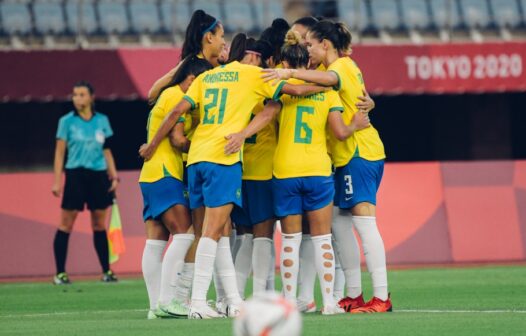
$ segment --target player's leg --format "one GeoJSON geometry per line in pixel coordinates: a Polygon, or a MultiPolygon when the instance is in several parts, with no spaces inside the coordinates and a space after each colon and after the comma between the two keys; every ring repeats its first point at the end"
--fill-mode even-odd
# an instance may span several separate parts
{"type": "Polygon", "coordinates": [[[267,289],[267,279],[268,281],[270,271],[273,266],[272,251],[273,247],[272,243],[273,239],[273,233],[275,220],[272,218],[255,225],[253,230],[254,234],[252,259],[253,271],[253,295],[263,294],[267,289]]]}
{"type": "Polygon", "coordinates": [[[352,207],[353,221],[354,226],[360,237],[367,267],[371,277],[373,288],[373,299],[364,306],[350,312],[384,312],[392,310],[391,302],[389,298],[387,277],[385,247],[376,222],[376,194],[380,184],[383,173],[384,161],[368,161],[360,158],[356,158],[351,161],[351,170],[354,192],[354,206],[352,207]]]}
{"type": "Polygon", "coordinates": [[[314,262],[314,247],[312,242],[308,220],[305,214],[302,219],[302,240],[300,248],[300,254],[299,271],[298,282],[299,292],[297,305],[300,312],[310,313],[316,311],[316,303],[314,299],[314,292],[316,276],[316,268],[314,262]]]}

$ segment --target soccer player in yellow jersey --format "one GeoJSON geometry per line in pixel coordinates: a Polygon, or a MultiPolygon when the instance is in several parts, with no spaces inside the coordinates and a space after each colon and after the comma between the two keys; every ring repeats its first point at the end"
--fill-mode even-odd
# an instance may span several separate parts
{"type": "MultiPolygon", "coordinates": [[[[387,312],[393,310],[387,287],[387,276],[384,244],[376,224],[376,195],[383,173],[385,155],[384,148],[377,131],[372,126],[356,133],[346,141],[340,142],[334,139],[330,140],[333,163],[336,168],[335,179],[336,192],[335,203],[341,210],[333,226],[333,230],[339,248],[342,265],[346,277],[347,293],[348,297],[340,301],[340,306],[353,313],[376,312],[387,312]],[[360,236],[368,269],[371,275],[373,287],[373,298],[365,304],[362,296],[359,249],[351,227],[354,227],[360,236]]],[[[268,78],[297,78],[337,88],[345,108],[343,117],[346,122],[362,109],[361,95],[366,92],[362,74],[355,62],[349,56],[339,57],[350,52],[351,35],[345,24],[321,21],[310,29],[307,35],[307,43],[311,59],[321,61],[327,68],[327,72],[304,70],[275,70],[268,78]]],[[[368,113],[370,107],[364,109],[368,113]]]]}
{"type": "MultiPolygon", "coordinates": [[[[172,148],[169,138],[165,138],[161,142],[156,152],[149,161],[144,162],[139,179],[144,202],[143,216],[145,221],[147,238],[144,250],[142,268],[150,302],[150,309],[147,318],[168,317],[187,317],[188,309],[183,306],[182,302],[174,301],[172,285],[176,280],[177,275],[181,270],[186,252],[194,239],[194,235],[187,233],[191,223],[188,207],[188,198],[186,189],[182,182],[183,178],[183,166],[181,152],[172,148]],[[161,263],[162,254],[171,233],[173,239],[161,263]]],[[[161,93],[149,116],[147,126],[148,140],[154,136],[165,117],[182,98],[195,77],[213,67],[205,60],[194,56],[186,59],[178,70],[169,84],[161,93]]]]}
{"type": "Polygon", "coordinates": [[[192,84],[184,98],[165,119],[154,137],[138,151],[142,157],[148,160],[182,115],[192,108],[200,108],[200,123],[196,129],[190,148],[188,159],[190,205],[191,209],[205,207],[205,215],[202,236],[197,247],[191,306],[189,314],[189,318],[216,318],[221,316],[206,304],[206,296],[215,264],[223,285],[229,305],[227,312],[230,317],[238,314],[241,300],[238,292],[230,249],[229,236],[230,227],[226,225],[234,204],[241,205],[241,154],[238,141],[246,135],[251,136],[265,126],[273,117],[272,112],[262,111],[250,122],[250,116],[256,104],[263,98],[276,99],[281,92],[298,95],[323,91],[320,87],[311,85],[294,86],[283,82],[274,86],[264,82],[261,76],[261,68],[233,62],[203,73],[192,84]],[[227,146],[227,141],[235,139],[235,146],[227,146]],[[248,132],[239,134],[250,123],[248,132]]]}
{"type": "MultiPolygon", "coordinates": [[[[282,230],[281,273],[285,296],[291,299],[296,299],[297,280],[299,263],[299,251],[302,233],[302,214],[306,212],[314,246],[314,257],[323,297],[323,314],[328,315],[345,312],[335,302],[333,296],[334,275],[335,267],[331,236],[332,204],[334,193],[334,184],[331,174],[331,161],[327,151],[326,133],[327,125],[338,139],[345,139],[352,135],[355,130],[368,126],[368,116],[359,113],[349,125],[344,124],[340,115],[343,110],[343,106],[337,93],[332,91],[297,97],[285,95],[281,98],[282,108],[278,117],[279,127],[278,143],[274,157],[273,178],[274,209],[277,216],[281,218],[282,230]]],[[[284,68],[305,69],[310,61],[306,47],[300,44],[300,35],[294,31],[288,31],[282,53],[284,68]]],[[[291,80],[296,83],[304,83],[299,80],[291,80]]]]}

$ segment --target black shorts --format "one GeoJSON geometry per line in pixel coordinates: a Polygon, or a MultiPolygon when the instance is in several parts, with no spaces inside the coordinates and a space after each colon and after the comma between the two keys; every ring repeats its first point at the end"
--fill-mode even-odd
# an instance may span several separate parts
{"type": "Polygon", "coordinates": [[[81,168],[75,169],[66,169],[65,172],[66,177],[61,208],[67,210],[76,210],[83,211],[86,203],[89,210],[100,210],[108,208],[113,202],[113,194],[107,191],[112,187],[106,171],[97,171],[81,168]]]}

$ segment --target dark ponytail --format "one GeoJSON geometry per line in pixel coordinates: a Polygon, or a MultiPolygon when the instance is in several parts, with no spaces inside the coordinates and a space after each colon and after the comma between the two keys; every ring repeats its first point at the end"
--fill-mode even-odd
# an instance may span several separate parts
{"type": "Polygon", "coordinates": [[[333,45],[339,52],[346,52],[351,48],[352,37],[351,33],[345,24],[338,22],[337,24],[331,21],[325,20],[319,22],[310,29],[311,35],[320,41],[324,39],[330,40],[333,45]]]}
{"type": "Polygon", "coordinates": [[[289,24],[283,18],[278,18],[273,21],[271,26],[263,31],[261,35],[260,39],[267,41],[271,45],[273,50],[271,55],[275,64],[279,64],[281,61],[281,49],[284,43],[285,36],[287,32],[290,28],[289,24]]]}
{"type": "Polygon", "coordinates": [[[183,61],[171,80],[166,86],[161,89],[159,96],[160,97],[163,91],[170,87],[178,85],[184,81],[189,75],[199,76],[202,73],[213,68],[213,66],[206,60],[195,55],[192,55],[183,60],[183,61]]]}
{"type": "Polygon", "coordinates": [[[196,10],[193,14],[186,30],[185,36],[185,40],[183,44],[182,50],[182,54],[181,58],[184,59],[190,55],[196,55],[202,52],[202,39],[205,33],[209,31],[215,33],[218,28],[220,24],[218,20],[212,16],[206,13],[202,10],[196,10]]]}

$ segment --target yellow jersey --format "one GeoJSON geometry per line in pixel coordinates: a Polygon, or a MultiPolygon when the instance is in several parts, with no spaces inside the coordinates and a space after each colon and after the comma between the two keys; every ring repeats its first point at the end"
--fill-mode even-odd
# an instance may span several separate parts
{"type": "MultiPolygon", "coordinates": [[[[144,162],[139,178],[139,182],[154,182],[166,177],[173,177],[183,181],[183,165],[181,152],[172,147],[168,137],[162,140],[154,154],[150,160],[144,162]]],[[[150,112],[147,125],[147,136],[148,142],[154,137],[165,117],[182,99],[184,94],[178,85],[164,90],[159,97],[155,105],[150,112]]]]}
{"type": "MultiPolygon", "coordinates": [[[[332,134],[329,135],[330,150],[335,167],[340,167],[344,166],[354,157],[360,157],[367,160],[372,161],[380,160],[385,158],[384,146],[376,129],[371,125],[369,128],[356,132],[345,141],[340,141],[332,134]]],[[[333,71],[338,77],[338,84],[336,88],[339,94],[345,110],[342,116],[344,123],[349,124],[353,116],[358,110],[356,105],[359,101],[358,97],[363,95],[362,89],[366,89],[362,74],[355,62],[349,57],[341,57],[328,66],[327,71],[333,71]]]]}
{"type": "MultiPolygon", "coordinates": [[[[199,123],[199,116],[198,111],[199,110],[195,109],[187,112],[184,117],[181,117],[179,121],[184,123],[184,134],[189,141],[191,141],[192,140],[195,129],[199,123]]],[[[186,164],[188,156],[188,153],[182,153],[182,158],[184,163],[186,164]]]]}
{"type": "Polygon", "coordinates": [[[195,131],[188,156],[188,165],[203,161],[226,165],[232,165],[242,160],[242,152],[226,155],[224,151],[227,143],[225,136],[242,131],[248,125],[252,112],[259,101],[266,98],[277,100],[282,87],[286,83],[282,81],[275,85],[270,82],[263,82],[261,68],[255,66],[242,64],[236,61],[213,69],[203,73],[194,80],[184,98],[191,104],[193,108],[199,106],[200,122],[195,131]]]}
{"type": "MultiPolygon", "coordinates": [[[[273,161],[274,153],[277,145],[276,122],[274,118],[270,123],[257,133],[245,141],[243,155],[243,180],[268,180],[272,179],[273,161]]],[[[262,99],[257,105],[252,114],[251,119],[264,109],[264,102],[262,99]]]]}
{"type": "MultiPolygon", "coordinates": [[[[274,157],[274,164],[273,173],[276,178],[283,178],[314,176],[331,176],[331,160],[327,151],[327,120],[330,112],[341,113],[344,109],[337,91],[328,91],[306,96],[297,97],[285,95],[281,98],[282,108],[278,116],[279,128],[278,143],[274,157]]],[[[289,80],[293,84],[305,82],[297,80],[289,80]]]]}

